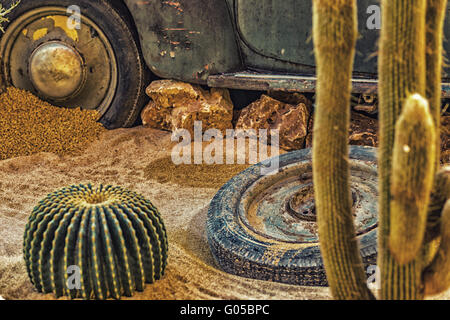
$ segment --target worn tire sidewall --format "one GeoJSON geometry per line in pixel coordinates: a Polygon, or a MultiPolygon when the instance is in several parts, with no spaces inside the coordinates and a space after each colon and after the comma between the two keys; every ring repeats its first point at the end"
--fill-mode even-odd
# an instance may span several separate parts
{"type": "MultiPolygon", "coordinates": [[[[208,241],[213,255],[216,261],[224,271],[240,276],[287,283],[310,286],[326,286],[327,282],[319,245],[316,243],[297,250],[290,249],[283,252],[282,257],[279,261],[268,263],[265,257],[269,256],[278,249],[273,249],[272,243],[256,238],[244,228],[235,213],[241,199],[242,194],[261,177],[261,163],[247,169],[234,177],[221,188],[212,200],[209,208],[206,229],[208,241]]],[[[365,266],[376,264],[377,244],[377,227],[364,235],[358,237],[361,255],[365,266]]],[[[312,157],[311,149],[303,149],[281,155],[279,159],[280,168],[287,165],[300,162],[310,162],[312,157]]],[[[350,158],[376,164],[376,148],[350,146],[350,158]]]]}

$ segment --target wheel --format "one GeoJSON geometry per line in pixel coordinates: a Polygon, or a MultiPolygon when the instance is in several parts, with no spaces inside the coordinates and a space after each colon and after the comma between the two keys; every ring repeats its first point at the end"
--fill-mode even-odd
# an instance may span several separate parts
{"type": "Polygon", "coordinates": [[[5,77],[6,84],[30,91],[52,104],[69,108],[80,107],[87,109],[96,109],[101,116],[100,122],[109,129],[132,126],[146,100],[145,89],[146,81],[149,77],[140,49],[137,36],[130,22],[129,13],[114,7],[106,0],[22,0],[17,8],[12,11],[8,17],[10,21],[6,26],[6,31],[0,42],[1,70],[5,77]]]}
{"type": "MultiPolygon", "coordinates": [[[[326,286],[327,282],[319,245],[313,193],[311,153],[311,149],[305,149],[284,154],[279,157],[279,172],[274,175],[261,175],[264,162],[251,167],[234,177],[221,188],[211,202],[209,209],[206,228],[208,240],[213,256],[221,268],[226,272],[244,277],[307,286],[326,286]]],[[[353,146],[350,149],[351,185],[355,223],[362,258],[366,267],[376,265],[377,245],[377,187],[376,148],[353,146]]]]}

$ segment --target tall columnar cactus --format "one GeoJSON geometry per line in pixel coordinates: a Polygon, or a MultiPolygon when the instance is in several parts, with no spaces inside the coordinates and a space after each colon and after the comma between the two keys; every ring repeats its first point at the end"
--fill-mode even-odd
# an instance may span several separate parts
{"type": "Polygon", "coordinates": [[[136,193],[119,187],[107,186],[94,189],[91,185],[80,185],[64,188],[49,195],[34,208],[25,230],[23,254],[30,279],[39,292],[53,293],[58,297],[67,295],[73,298],[94,299],[119,298],[123,295],[131,296],[135,290],[143,291],[145,283],[152,283],[162,277],[166,266],[168,246],[166,231],[160,215],[152,203],[136,193]],[[70,276],[79,274],[80,287],[76,287],[78,281],[71,281],[70,276]]]}
{"type": "MultiPolygon", "coordinates": [[[[419,299],[424,297],[423,271],[426,265],[429,248],[426,242],[420,243],[419,239],[423,239],[425,224],[423,216],[414,222],[421,224],[415,227],[416,235],[416,243],[410,252],[398,255],[400,247],[390,247],[394,242],[398,243],[409,240],[394,223],[400,223],[398,213],[393,211],[393,204],[399,196],[393,191],[393,181],[397,173],[393,170],[398,170],[401,165],[393,162],[396,153],[401,151],[395,149],[396,124],[406,100],[409,95],[416,92],[424,97],[428,94],[431,99],[430,114],[434,122],[436,139],[427,142],[439,146],[434,148],[434,162],[438,157],[440,146],[437,142],[439,135],[439,112],[441,93],[436,90],[440,85],[441,64],[434,65],[433,59],[440,60],[442,44],[436,44],[442,41],[443,23],[438,21],[445,15],[446,1],[422,0],[382,0],[382,14],[383,24],[381,33],[379,69],[380,83],[380,159],[379,166],[381,195],[380,200],[379,261],[381,272],[381,299],[419,299]],[[426,48],[432,41],[434,48],[426,48]],[[420,250],[416,247],[420,244],[420,250]]],[[[430,157],[425,158],[424,152],[433,152],[425,148],[415,156],[427,160],[421,163],[413,162],[406,164],[411,167],[410,172],[418,175],[422,173],[422,206],[427,204],[428,196],[425,190],[429,188],[429,178],[423,173],[428,171],[430,157]]],[[[404,212],[400,216],[412,223],[414,214],[403,208],[404,212]]],[[[414,128],[404,134],[415,137],[414,128]]],[[[410,115],[407,120],[414,121],[414,116],[410,115]]],[[[437,169],[435,163],[433,171],[437,169]]]]}
{"type": "Polygon", "coordinates": [[[357,23],[356,0],[313,0],[313,13],[314,25],[313,34],[317,64],[317,94],[316,103],[317,107],[314,128],[313,168],[316,205],[321,251],[327,273],[328,282],[335,298],[343,299],[364,298],[369,299],[371,294],[366,285],[366,279],[360,254],[358,248],[351,209],[352,205],[349,178],[348,147],[347,142],[350,117],[350,100],[352,68],[357,34],[357,23]]]}
{"type": "MultiPolygon", "coordinates": [[[[439,136],[440,82],[443,23],[447,0],[382,0],[383,23],[380,42],[379,68],[380,123],[379,177],[380,185],[379,243],[378,247],[381,276],[381,299],[422,299],[425,294],[436,294],[450,287],[450,203],[450,168],[444,168],[435,177],[439,155],[439,136]],[[431,250],[431,243],[437,239],[441,242],[436,251],[431,250]],[[424,96],[430,99],[429,106],[424,96]]],[[[349,58],[353,58],[354,34],[354,1],[336,1],[314,0],[314,35],[318,82],[313,165],[321,249],[330,286],[335,298],[355,298],[366,299],[371,296],[361,275],[349,204],[347,156],[345,145],[348,122],[349,58]]]]}
{"type": "MultiPolygon", "coordinates": [[[[426,21],[427,21],[426,40],[426,78],[427,82],[426,91],[426,97],[429,101],[431,113],[437,129],[439,133],[440,122],[441,102],[441,81],[443,58],[443,46],[444,30],[445,16],[447,4],[447,0],[427,0],[426,21]]],[[[439,167],[440,155],[440,139],[436,139],[436,152],[437,154],[436,161],[439,167]]]]}

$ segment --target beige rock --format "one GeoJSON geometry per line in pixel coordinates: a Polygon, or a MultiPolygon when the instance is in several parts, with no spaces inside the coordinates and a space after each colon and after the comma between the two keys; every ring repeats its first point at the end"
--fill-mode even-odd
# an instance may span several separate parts
{"type": "Polygon", "coordinates": [[[147,95],[161,108],[172,108],[183,107],[185,103],[191,102],[197,100],[202,96],[204,91],[198,86],[193,85],[184,82],[172,80],[158,80],[151,83],[146,90],[147,95]]]}
{"type": "Polygon", "coordinates": [[[247,107],[243,109],[237,122],[236,129],[279,129],[279,144],[282,149],[291,150],[300,149],[304,147],[305,141],[307,134],[307,128],[310,115],[309,109],[305,103],[301,103],[294,105],[282,102],[267,95],[262,95],[260,99],[254,102],[247,107]]]}
{"type": "Polygon", "coordinates": [[[141,117],[143,125],[148,127],[170,131],[172,128],[171,118],[171,114],[172,108],[161,107],[153,101],[150,101],[148,105],[144,108],[141,114],[141,117]]]}
{"type": "Polygon", "coordinates": [[[153,82],[147,89],[147,93],[152,99],[148,106],[142,112],[141,117],[144,125],[159,129],[169,130],[186,129],[193,133],[194,121],[202,121],[202,126],[203,130],[212,129],[217,129],[223,132],[227,129],[232,129],[233,106],[228,89],[218,89],[214,88],[210,91],[204,90],[199,86],[177,81],[169,80],[161,80],[153,82]]]}

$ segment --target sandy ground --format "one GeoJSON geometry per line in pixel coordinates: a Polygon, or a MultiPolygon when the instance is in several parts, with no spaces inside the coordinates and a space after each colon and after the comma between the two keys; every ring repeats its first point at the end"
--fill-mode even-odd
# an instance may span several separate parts
{"type": "MultiPolygon", "coordinates": [[[[44,295],[37,293],[29,282],[22,256],[22,244],[23,232],[29,215],[36,203],[47,194],[67,185],[83,183],[120,185],[131,189],[144,195],[155,204],[162,214],[169,235],[169,262],[164,278],[153,285],[147,285],[145,292],[134,294],[133,299],[306,299],[330,299],[329,288],[304,287],[240,278],[220,271],[210,253],[205,234],[205,224],[209,202],[217,191],[217,187],[203,188],[182,176],[185,172],[173,172],[170,177],[177,177],[181,179],[163,179],[161,174],[155,179],[151,179],[148,169],[154,161],[168,157],[173,147],[169,133],[142,127],[130,129],[120,129],[104,133],[99,141],[95,142],[80,156],[58,156],[46,153],[0,161],[0,295],[7,299],[53,299],[52,295],[44,295]]],[[[235,170],[230,170],[229,177],[222,172],[223,183],[231,177],[235,170]]],[[[450,299],[450,292],[436,298],[443,299],[450,299]]],[[[170,170],[176,170],[169,165],[170,170]]],[[[204,169],[200,174],[205,175],[204,169]]]]}
{"type": "MultiPolygon", "coordinates": [[[[27,276],[22,256],[23,232],[29,215],[37,202],[51,192],[67,185],[83,183],[120,185],[141,193],[153,202],[161,212],[168,232],[170,249],[168,266],[164,278],[153,285],[148,285],[144,292],[135,294],[132,299],[329,299],[329,292],[328,288],[308,288],[247,279],[233,276],[223,272],[218,269],[210,253],[205,234],[205,223],[209,203],[218,188],[202,188],[191,183],[177,184],[172,178],[163,184],[161,178],[154,180],[149,178],[148,165],[154,161],[168,156],[173,148],[169,133],[141,127],[130,129],[120,129],[104,133],[99,141],[95,142],[80,156],[58,156],[46,153],[0,161],[0,295],[7,299],[52,299],[52,295],[43,295],[35,292],[27,276]]],[[[229,177],[223,176],[225,182],[234,174],[232,169],[229,177]]]]}

